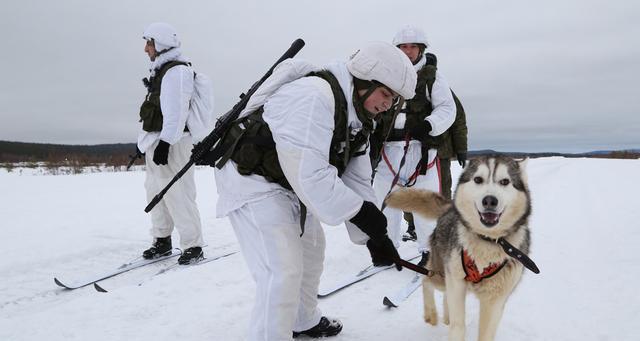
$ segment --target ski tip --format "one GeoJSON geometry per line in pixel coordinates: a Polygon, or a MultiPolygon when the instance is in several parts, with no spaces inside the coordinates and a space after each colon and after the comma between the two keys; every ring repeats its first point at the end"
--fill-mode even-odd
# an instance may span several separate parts
{"type": "Polygon", "coordinates": [[[54,276],[54,280],[55,284],[63,288],[68,289],[70,289],[67,286],[62,283],[56,278],[54,276]]]}
{"type": "Polygon", "coordinates": [[[94,283],[94,288],[99,292],[100,292],[104,293],[109,292],[103,288],[96,283],[94,283]]]}
{"type": "Polygon", "coordinates": [[[396,305],[388,299],[389,298],[385,296],[383,300],[383,304],[388,307],[391,308],[397,308],[397,305],[396,305]]]}

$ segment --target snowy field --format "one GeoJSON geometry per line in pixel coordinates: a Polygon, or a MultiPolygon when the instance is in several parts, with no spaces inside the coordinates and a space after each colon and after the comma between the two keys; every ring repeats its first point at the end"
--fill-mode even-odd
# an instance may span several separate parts
{"type": "MultiPolygon", "coordinates": [[[[3,241],[0,262],[0,340],[62,341],[83,340],[243,340],[253,302],[254,286],[240,253],[213,262],[172,271],[149,279],[152,274],[169,265],[169,260],[99,282],[109,293],[98,293],[91,285],[71,292],[54,285],[53,277],[68,281],[115,267],[135,257],[151,243],[148,236],[149,218],[145,212],[144,171],[53,176],[10,173],[0,169],[0,235],[3,241]]],[[[542,158],[529,161],[528,170],[533,201],[531,257],[541,269],[539,276],[526,271],[521,283],[508,302],[498,333],[497,340],[640,340],[640,297],[638,290],[640,275],[640,222],[640,160],[542,158]]],[[[408,271],[388,270],[320,301],[323,313],[343,320],[344,330],[335,340],[447,340],[446,326],[431,327],[422,321],[422,294],[418,291],[397,309],[390,310],[382,305],[382,298],[406,283],[413,275],[408,271]]],[[[214,219],[217,198],[212,170],[200,167],[195,174],[208,256],[221,251],[237,249],[237,241],[227,219],[214,219]]],[[[351,244],[343,227],[326,226],[327,258],[322,283],[329,283],[357,271],[369,262],[367,248],[351,244]]],[[[477,299],[467,296],[467,340],[475,340],[478,326],[477,299]]],[[[174,231],[174,246],[179,243],[174,231]]],[[[404,249],[415,247],[405,242],[404,249]]]]}

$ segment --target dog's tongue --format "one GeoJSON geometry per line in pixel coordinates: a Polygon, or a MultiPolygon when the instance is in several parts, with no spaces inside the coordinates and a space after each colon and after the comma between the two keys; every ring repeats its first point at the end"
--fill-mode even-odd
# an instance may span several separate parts
{"type": "Polygon", "coordinates": [[[484,213],[481,214],[481,215],[484,221],[488,223],[493,224],[497,223],[498,220],[500,215],[496,213],[488,212],[484,213]]]}

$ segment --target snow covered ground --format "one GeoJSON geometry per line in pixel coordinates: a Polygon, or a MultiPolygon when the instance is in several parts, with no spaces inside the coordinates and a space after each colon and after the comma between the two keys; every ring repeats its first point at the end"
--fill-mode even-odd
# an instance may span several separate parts
{"type": "MultiPolygon", "coordinates": [[[[138,255],[150,243],[143,185],[144,171],[56,176],[27,175],[0,170],[0,236],[3,240],[0,261],[0,340],[242,340],[246,330],[253,302],[254,286],[240,253],[213,262],[166,273],[137,285],[170,262],[148,266],[99,283],[111,292],[99,293],[91,286],[72,291],[64,290],[53,283],[54,276],[67,281],[112,268],[138,255]]],[[[533,250],[531,257],[541,269],[539,276],[527,271],[508,303],[498,334],[497,340],[639,340],[640,298],[637,288],[640,277],[640,199],[640,160],[618,160],[545,158],[529,160],[529,177],[533,200],[532,230],[533,250]]],[[[430,327],[422,321],[422,294],[417,292],[399,308],[391,310],[382,306],[382,298],[407,282],[413,274],[388,270],[320,301],[323,312],[342,319],[344,330],[335,340],[446,340],[446,326],[430,327]]],[[[235,237],[227,219],[214,219],[216,196],[212,170],[200,168],[195,172],[208,256],[216,254],[216,247],[231,250],[238,249],[235,237]]],[[[329,283],[359,270],[369,262],[367,248],[351,245],[343,227],[326,226],[327,256],[323,283],[329,283]]],[[[467,296],[467,339],[474,340],[478,334],[477,299],[467,296]]]]}

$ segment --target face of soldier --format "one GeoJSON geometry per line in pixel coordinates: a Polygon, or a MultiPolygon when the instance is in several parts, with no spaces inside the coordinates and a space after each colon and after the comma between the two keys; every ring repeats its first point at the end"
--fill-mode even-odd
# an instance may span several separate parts
{"type": "MultiPolygon", "coordinates": [[[[374,118],[380,113],[389,110],[398,98],[397,94],[388,88],[384,86],[379,86],[366,98],[363,105],[366,110],[370,113],[374,114],[374,118]]],[[[368,91],[366,90],[358,90],[359,95],[362,96],[368,91]]]]}
{"type": "Polygon", "coordinates": [[[420,54],[420,46],[417,44],[408,43],[410,44],[401,44],[397,47],[401,50],[408,56],[412,63],[416,63],[417,59],[420,54]]]}
{"type": "Polygon", "coordinates": [[[152,62],[154,61],[157,55],[157,54],[153,40],[147,40],[145,45],[144,52],[147,53],[147,54],[152,62]]]}

